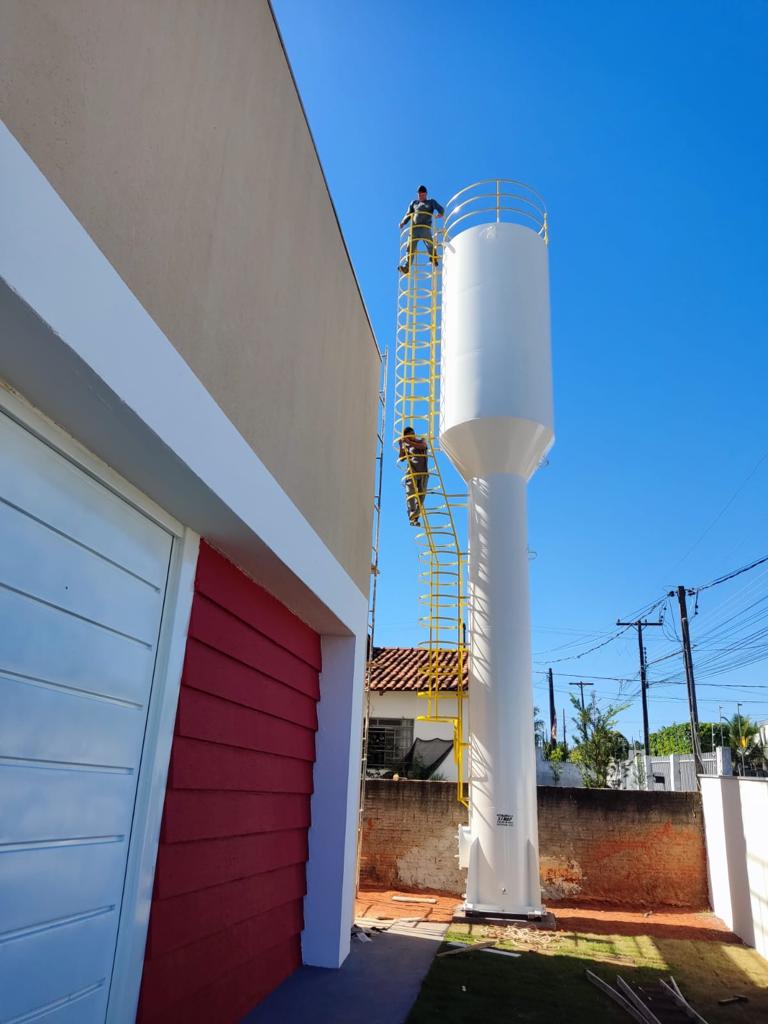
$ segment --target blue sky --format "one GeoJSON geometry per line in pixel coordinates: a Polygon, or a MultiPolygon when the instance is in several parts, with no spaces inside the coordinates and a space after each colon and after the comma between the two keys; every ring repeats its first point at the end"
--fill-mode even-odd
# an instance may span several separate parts
{"type": "MultiPolygon", "coordinates": [[[[767,185],[768,4],[754,0],[731,2],[450,2],[273,0],[278,20],[379,344],[394,353],[398,221],[422,179],[440,202],[476,179],[499,176],[526,180],[545,197],[551,220],[550,258],[557,441],[548,466],[534,477],[529,493],[534,670],[554,664],[558,707],[566,706],[570,681],[591,678],[601,699],[637,693],[638,653],[634,631],[590,654],[582,653],[616,632],[615,621],[654,601],[677,583],[695,587],[768,553],[768,193],[767,185]]],[[[736,711],[768,719],[768,660],[754,661],[768,648],[759,631],[768,625],[768,573],[765,566],[702,593],[692,627],[702,720],[736,711]]],[[[385,469],[377,643],[408,646],[419,641],[416,554],[392,457],[385,469]]],[[[679,656],[651,667],[650,726],[684,720],[687,710],[679,656]]],[[[666,628],[647,631],[650,660],[677,650],[668,611],[666,628]]],[[[627,736],[642,733],[638,698],[620,719],[627,736]]],[[[534,676],[536,702],[547,705],[543,674],[534,676]]]]}

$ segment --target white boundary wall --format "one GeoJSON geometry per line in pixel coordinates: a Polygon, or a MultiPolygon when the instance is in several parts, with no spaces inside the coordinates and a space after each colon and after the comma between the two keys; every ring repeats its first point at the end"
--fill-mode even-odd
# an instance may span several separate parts
{"type": "Polygon", "coordinates": [[[700,777],[705,824],[710,892],[713,910],[742,940],[768,959],[768,780],[732,777],[700,777]]]}
{"type": "Polygon", "coordinates": [[[585,788],[581,771],[578,764],[570,762],[551,762],[545,758],[541,747],[536,747],[536,780],[538,786],[549,786],[563,788],[585,788]]]}
{"type": "MultiPolygon", "coordinates": [[[[635,758],[615,764],[612,775],[609,775],[609,785],[626,790],[655,790],[679,792],[683,791],[694,792],[698,790],[693,754],[674,754],[662,756],[645,756],[638,752],[635,758]]],[[[708,776],[732,776],[731,750],[727,747],[717,747],[716,751],[702,754],[703,773],[708,776]]]]}

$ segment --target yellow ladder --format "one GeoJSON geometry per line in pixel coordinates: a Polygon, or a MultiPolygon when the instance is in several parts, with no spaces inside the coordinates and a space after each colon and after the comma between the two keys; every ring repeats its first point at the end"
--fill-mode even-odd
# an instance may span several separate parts
{"type": "MultiPolygon", "coordinates": [[[[424,679],[418,695],[425,700],[426,710],[418,719],[453,724],[453,754],[457,768],[459,801],[465,805],[465,754],[468,747],[465,726],[467,648],[465,638],[465,554],[460,545],[454,519],[454,510],[466,505],[466,494],[450,494],[445,489],[439,446],[439,403],[441,304],[441,266],[433,267],[424,246],[417,243],[409,274],[401,276],[398,294],[397,329],[395,360],[394,433],[395,446],[408,425],[426,441],[429,461],[429,484],[421,500],[421,527],[416,534],[422,589],[419,598],[422,609],[419,620],[427,636],[417,646],[430,652],[420,673],[424,679]]],[[[401,262],[405,262],[411,245],[410,223],[401,236],[401,262]]],[[[403,482],[416,486],[411,467],[406,459],[403,482]]],[[[435,252],[442,257],[442,235],[435,233],[435,252]]]]}

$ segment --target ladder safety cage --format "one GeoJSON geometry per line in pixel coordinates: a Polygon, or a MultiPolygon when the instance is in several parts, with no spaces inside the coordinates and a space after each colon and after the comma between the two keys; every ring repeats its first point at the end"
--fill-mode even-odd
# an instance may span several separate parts
{"type": "Polygon", "coordinates": [[[417,717],[421,720],[450,723],[453,728],[453,755],[457,769],[457,798],[466,805],[465,785],[466,726],[466,686],[467,652],[465,633],[466,591],[466,555],[459,542],[453,511],[466,506],[466,493],[449,493],[445,486],[439,446],[440,364],[440,341],[442,294],[441,266],[444,238],[443,230],[434,230],[432,255],[421,235],[414,238],[410,221],[400,236],[401,265],[410,265],[409,273],[401,275],[398,292],[395,362],[394,441],[396,447],[405,428],[410,426],[427,444],[429,478],[425,494],[418,493],[418,482],[408,458],[399,464],[404,467],[403,484],[417,496],[421,526],[416,534],[421,585],[419,622],[425,634],[418,646],[428,652],[426,663],[420,670],[419,696],[425,700],[425,713],[417,717]]]}

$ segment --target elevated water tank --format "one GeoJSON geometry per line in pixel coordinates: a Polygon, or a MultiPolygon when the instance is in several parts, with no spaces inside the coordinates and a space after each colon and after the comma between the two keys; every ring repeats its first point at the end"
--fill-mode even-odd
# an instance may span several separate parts
{"type": "Polygon", "coordinates": [[[469,619],[470,821],[460,840],[460,858],[468,867],[466,910],[473,914],[538,915],[542,910],[539,877],[528,572],[526,484],[554,441],[546,212],[537,194],[519,182],[496,179],[465,188],[447,204],[444,251],[441,374],[441,445],[469,485],[469,619]]]}

